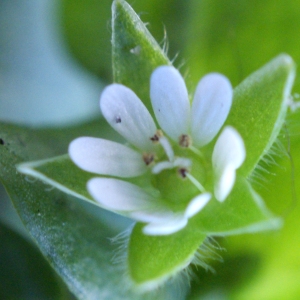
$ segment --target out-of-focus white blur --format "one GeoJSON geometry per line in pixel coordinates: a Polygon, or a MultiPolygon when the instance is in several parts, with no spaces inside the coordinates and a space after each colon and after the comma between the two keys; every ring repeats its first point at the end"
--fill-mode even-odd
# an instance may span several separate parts
{"type": "Polygon", "coordinates": [[[59,12],[59,2],[54,0],[1,0],[0,6],[0,120],[36,126],[57,126],[80,122],[91,118],[99,114],[98,101],[102,86],[99,80],[81,68],[68,53],[61,35],[59,12]]]}

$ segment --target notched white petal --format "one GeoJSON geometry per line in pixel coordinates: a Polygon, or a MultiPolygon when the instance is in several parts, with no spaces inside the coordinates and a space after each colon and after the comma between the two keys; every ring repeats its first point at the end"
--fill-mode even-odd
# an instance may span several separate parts
{"type": "Polygon", "coordinates": [[[88,137],[81,137],[72,141],[69,146],[69,155],[73,162],[80,168],[86,171],[99,174],[122,177],[134,177],[143,174],[147,169],[141,154],[125,146],[118,143],[98,138],[88,137]]]}
{"type": "Polygon", "coordinates": [[[216,198],[220,201],[224,201],[229,194],[234,184],[235,180],[235,174],[236,170],[241,166],[244,161],[246,156],[246,152],[243,140],[239,133],[231,126],[226,126],[220,135],[216,143],[213,151],[212,160],[213,167],[215,178],[215,185],[214,189],[216,198]]]}
{"type": "Polygon", "coordinates": [[[103,115],[110,125],[130,143],[140,149],[144,150],[148,150],[152,148],[154,144],[149,140],[156,133],[156,126],[148,110],[137,96],[131,89],[119,84],[112,84],[105,88],[100,98],[100,107],[103,115]]]}
{"type": "Polygon", "coordinates": [[[230,110],[232,102],[232,87],[228,79],[223,75],[216,73],[212,73],[203,77],[200,81],[196,89],[192,106],[191,119],[191,130],[193,142],[196,146],[200,147],[209,143],[216,135],[224,123],[230,110]]]}
{"type": "Polygon", "coordinates": [[[161,127],[173,140],[177,142],[180,135],[187,134],[189,127],[189,120],[190,108],[187,90],[183,79],[178,70],[171,66],[160,66],[152,73],[150,85],[150,95],[155,115],[158,122],[161,127]]]}
{"type": "Polygon", "coordinates": [[[214,187],[214,192],[215,196],[218,201],[223,202],[227,197],[230,193],[234,185],[236,177],[236,169],[230,165],[226,167],[228,168],[223,169],[221,173],[220,173],[218,177],[216,175],[216,179],[214,187]]]}
{"type": "Polygon", "coordinates": [[[174,213],[174,217],[166,220],[163,223],[159,222],[155,222],[147,224],[143,229],[143,233],[147,235],[167,235],[172,234],[182,229],[187,225],[188,221],[188,219],[181,215],[176,216],[174,213]]]}
{"type": "Polygon", "coordinates": [[[112,178],[94,178],[88,181],[87,188],[92,197],[102,206],[107,209],[115,211],[125,211],[129,212],[134,211],[140,211],[152,209],[151,208],[152,197],[145,192],[144,190],[133,184],[120,180],[112,178]]]}
{"type": "Polygon", "coordinates": [[[211,194],[207,192],[205,193],[200,194],[192,199],[189,203],[185,211],[185,216],[186,218],[190,218],[197,214],[199,212],[204,208],[211,198],[211,194]]]}

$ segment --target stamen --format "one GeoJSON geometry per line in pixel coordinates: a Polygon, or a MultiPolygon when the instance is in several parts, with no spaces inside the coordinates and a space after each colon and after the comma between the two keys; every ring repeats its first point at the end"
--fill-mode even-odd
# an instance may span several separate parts
{"type": "Polygon", "coordinates": [[[189,148],[190,150],[202,158],[203,158],[203,155],[201,151],[194,147],[195,146],[190,145],[189,148]]]}
{"type": "Polygon", "coordinates": [[[163,148],[165,152],[168,157],[169,161],[173,161],[174,159],[174,153],[171,145],[166,137],[164,137],[163,133],[161,130],[157,130],[157,131],[154,136],[149,139],[154,143],[156,143],[160,142],[160,143],[163,148]]]}
{"type": "Polygon", "coordinates": [[[173,161],[174,159],[174,153],[171,145],[166,137],[162,136],[159,140],[165,152],[168,157],[169,161],[173,161]]]}
{"type": "Polygon", "coordinates": [[[186,178],[188,172],[187,169],[183,168],[182,168],[178,169],[178,171],[179,175],[183,178],[186,178]]]}
{"type": "MultiPolygon", "coordinates": [[[[180,158],[176,158],[173,162],[167,161],[160,162],[155,165],[152,169],[152,173],[154,174],[158,174],[159,173],[165,169],[170,169],[178,167],[180,167],[179,171],[180,170],[186,170],[187,173],[187,167],[188,169],[191,165],[191,161],[188,159],[178,157],[180,158]]],[[[182,177],[184,178],[186,176],[182,176],[182,172],[179,172],[182,177]]]]}
{"type": "Polygon", "coordinates": [[[190,174],[191,173],[186,172],[186,177],[197,187],[199,191],[203,193],[207,191],[205,189],[202,185],[197,179],[190,174]]]}
{"type": "Polygon", "coordinates": [[[190,167],[192,163],[190,159],[179,157],[177,157],[174,161],[173,165],[175,166],[173,167],[177,167],[188,168],[190,167]]]}
{"type": "Polygon", "coordinates": [[[191,146],[192,144],[192,140],[189,135],[185,134],[183,134],[179,137],[179,141],[178,141],[180,146],[184,148],[187,148],[191,146]]]}
{"type": "Polygon", "coordinates": [[[144,153],[143,156],[143,160],[147,166],[151,164],[154,160],[155,157],[154,154],[150,153],[144,153]]]}
{"type": "Polygon", "coordinates": [[[158,143],[160,138],[164,135],[163,134],[161,130],[157,130],[157,131],[154,135],[154,136],[149,139],[154,143],[158,143]]]}
{"type": "Polygon", "coordinates": [[[160,162],[155,165],[152,169],[152,173],[154,174],[158,174],[162,171],[166,169],[172,169],[174,166],[172,162],[166,161],[162,161],[164,162],[160,162]]]}

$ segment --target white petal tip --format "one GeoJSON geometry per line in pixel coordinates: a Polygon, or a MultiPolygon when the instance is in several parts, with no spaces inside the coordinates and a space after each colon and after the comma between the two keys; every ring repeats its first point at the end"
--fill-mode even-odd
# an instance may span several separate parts
{"type": "Polygon", "coordinates": [[[100,98],[100,108],[104,117],[112,127],[128,141],[140,149],[147,150],[152,149],[153,145],[150,139],[156,132],[156,126],[153,119],[147,109],[135,93],[128,88],[120,84],[112,84],[105,88],[100,98]]]}
{"type": "Polygon", "coordinates": [[[236,176],[236,172],[235,169],[229,166],[226,170],[225,169],[217,182],[216,180],[214,191],[216,199],[220,202],[224,202],[230,193],[234,185],[236,176]]]}
{"type": "Polygon", "coordinates": [[[192,199],[188,205],[185,211],[185,217],[187,218],[191,218],[204,208],[207,203],[208,203],[212,196],[210,193],[204,193],[202,194],[201,194],[192,199]]]}
{"type": "Polygon", "coordinates": [[[95,200],[103,207],[109,210],[116,211],[128,211],[126,212],[148,210],[152,205],[153,199],[143,190],[137,186],[133,184],[121,180],[110,178],[93,178],[87,182],[87,187],[88,191],[95,200]]]}
{"type": "Polygon", "coordinates": [[[191,129],[193,141],[196,146],[201,147],[209,143],[217,134],[224,123],[229,113],[231,107],[233,94],[231,83],[224,75],[217,73],[210,73],[203,77],[198,84],[195,94],[192,107],[192,114],[191,129]]]}
{"type": "Polygon", "coordinates": [[[243,163],[246,157],[246,152],[244,143],[242,138],[238,132],[234,128],[230,126],[226,126],[220,135],[218,139],[214,148],[212,159],[215,176],[215,185],[214,190],[215,196],[218,201],[222,202],[226,199],[233,188],[236,176],[236,171],[243,163]]]}
{"type": "Polygon", "coordinates": [[[241,136],[236,129],[231,126],[226,126],[223,130],[218,139],[215,146],[216,150],[216,154],[214,155],[219,155],[227,159],[224,159],[224,162],[229,165],[229,164],[235,167],[235,169],[239,168],[243,163],[246,157],[246,152],[244,142],[241,136]]]}
{"type": "Polygon", "coordinates": [[[143,228],[143,233],[147,235],[157,236],[158,235],[169,235],[174,233],[182,229],[187,225],[188,221],[188,219],[182,216],[181,217],[177,217],[171,220],[165,220],[165,222],[150,223],[143,228]]]}
{"type": "Polygon", "coordinates": [[[188,130],[189,124],[190,105],[187,91],[184,80],[178,70],[171,66],[161,66],[154,70],[151,76],[150,87],[150,96],[153,109],[157,120],[160,126],[170,138],[171,138],[176,142],[181,134],[186,134],[188,130]]]}
{"type": "Polygon", "coordinates": [[[147,171],[146,166],[142,159],[141,154],[135,151],[130,148],[115,142],[110,141],[98,138],[88,137],[81,137],[72,141],[69,146],[69,155],[72,161],[80,168],[86,171],[103,175],[108,175],[122,177],[133,177],[138,176],[147,171]]]}

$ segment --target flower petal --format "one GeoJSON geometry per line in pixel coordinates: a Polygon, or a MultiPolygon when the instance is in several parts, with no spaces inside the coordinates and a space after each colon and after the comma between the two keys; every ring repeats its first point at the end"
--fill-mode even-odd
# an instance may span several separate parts
{"type": "Polygon", "coordinates": [[[104,175],[108,175],[122,177],[134,177],[143,174],[147,169],[141,154],[125,146],[118,143],[98,138],[88,137],[81,137],[72,141],[69,146],[69,154],[71,159],[77,166],[86,171],[104,175]]]}
{"type": "Polygon", "coordinates": [[[120,84],[112,84],[105,88],[100,99],[100,107],[103,114],[108,123],[131,144],[142,150],[148,150],[154,147],[150,138],[153,137],[156,132],[156,126],[148,110],[132,90],[120,84]]]}
{"type": "Polygon", "coordinates": [[[181,215],[178,215],[174,214],[173,218],[170,218],[164,221],[163,223],[159,222],[155,222],[147,224],[143,229],[143,233],[147,235],[167,235],[172,234],[180,230],[186,226],[188,222],[188,219],[181,215]]]}
{"type": "Polygon", "coordinates": [[[179,72],[173,66],[160,66],[152,73],[150,85],[150,95],[155,115],[158,122],[161,127],[173,140],[177,142],[180,135],[188,133],[189,127],[189,115],[190,107],[187,90],[183,79],[179,72]]]}
{"type": "Polygon", "coordinates": [[[211,194],[207,192],[208,193],[203,193],[193,198],[189,203],[185,211],[185,216],[186,218],[190,218],[197,214],[200,210],[202,210],[207,203],[208,203],[211,198],[211,194]]]}
{"type": "Polygon", "coordinates": [[[212,73],[203,77],[197,86],[192,106],[191,131],[193,142],[196,146],[200,147],[205,145],[211,141],[216,135],[224,123],[228,115],[232,101],[232,87],[228,79],[223,75],[216,73],[212,73]]]}
{"type": "Polygon", "coordinates": [[[89,180],[87,184],[87,188],[92,197],[105,208],[110,210],[121,211],[138,211],[149,210],[153,206],[152,202],[153,198],[149,195],[142,189],[135,185],[124,181],[112,178],[94,178],[89,180]]]}
{"type": "Polygon", "coordinates": [[[159,204],[158,206],[152,209],[150,209],[146,211],[135,211],[130,213],[130,217],[136,220],[141,222],[152,223],[164,223],[174,219],[174,212],[171,211],[165,207],[161,207],[159,204]]]}
{"type": "Polygon", "coordinates": [[[234,185],[236,177],[236,169],[229,165],[227,168],[225,168],[216,180],[214,187],[214,192],[215,196],[218,201],[223,202],[227,197],[230,193],[234,185]]]}
{"type": "Polygon", "coordinates": [[[234,184],[235,180],[235,175],[236,169],[240,167],[245,160],[246,154],[244,143],[242,138],[239,134],[234,128],[230,126],[226,126],[220,135],[215,145],[212,156],[212,162],[214,171],[215,179],[215,186],[214,188],[215,196],[220,202],[224,201],[230,192],[234,184]]]}

